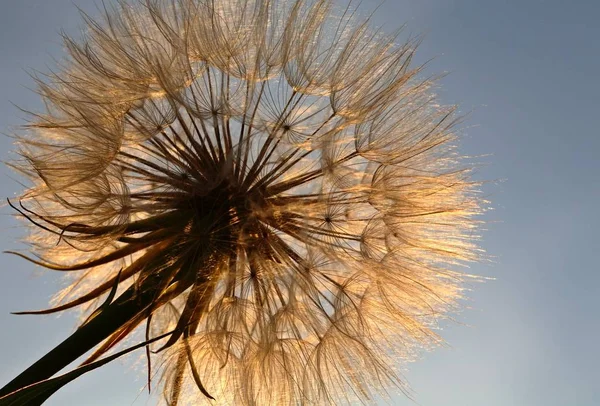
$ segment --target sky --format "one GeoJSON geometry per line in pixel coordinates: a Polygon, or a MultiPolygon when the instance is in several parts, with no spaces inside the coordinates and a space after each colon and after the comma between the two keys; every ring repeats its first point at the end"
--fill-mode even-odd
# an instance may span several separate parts
{"type": "MultiPolygon", "coordinates": [[[[600,316],[600,270],[598,264],[600,217],[597,209],[600,198],[600,140],[596,122],[600,105],[600,47],[599,2],[594,0],[387,0],[375,12],[372,23],[390,31],[405,23],[407,32],[424,35],[418,61],[430,60],[427,73],[447,73],[438,92],[443,103],[457,104],[468,117],[462,131],[461,151],[482,163],[475,177],[488,182],[482,187],[493,209],[484,216],[486,230],[481,244],[492,260],[471,266],[469,272],[489,278],[485,283],[471,283],[465,310],[443,325],[442,335],[449,343],[406,367],[404,374],[412,389],[413,399],[398,395],[389,402],[395,405],[450,406],[591,406],[600,403],[600,316]]],[[[45,70],[64,55],[59,35],[61,29],[75,35],[81,23],[76,6],[95,14],[92,0],[25,0],[1,2],[0,18],[0,131],[11,135],[24,117],[14,105],[33,110],[42,108],[27,69],[45,70]]],[[[7,382],[73,331],[74,315],[55,317],[13,316],[10,311],[43,308],[61,283],[56,275],[45,273],[19,258],[2,254],[0,265],[0,382],[7,382]]],[[[71,404],[100,405],[151,405],[156,401],[143,392],[144,374],[118,361],[65,387],[45,404],[52,406],[71,404]]],[[[25,232],[6,206],[0,209],[0,249],[23,248],[17,241],[25,232]]],[[[22,188],[9,169],[0,168],[0,197],[15,197],[22,188]]],[[[0,135],[0,154],[5,161],[13,158],[11,137],[0,135]]],[[[374,9],[380,1],[364,0],[362,9],[374,9]]]]}

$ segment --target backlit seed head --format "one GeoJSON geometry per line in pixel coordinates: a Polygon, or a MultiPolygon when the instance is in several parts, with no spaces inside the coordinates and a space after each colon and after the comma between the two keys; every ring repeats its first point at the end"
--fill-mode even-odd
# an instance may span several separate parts
{"type": "Polygon", "coordinates": [[[150,286],[157,292],[151,302],[107,339],[91,357],[98,358],[146,322],[150,336],[176,330],[157,347],[165,400],[169,405],[210,403],[209,395],[222,405],[276,405],[369,403],[392,386],[404,389],[397,368],[421,349],[437,345],[441,339],[431,330],[458,302],[464,275],[451,268],[478,257],[474,241],[481,202],[454,148],[454,108],[437,105],[429,80],[418,80],[419,67],[410,65],[417,41],[396,45],[397,35],[386,36],[356,17],[350,7],[338,11],[328,0],[148,0],[142,3],[120,0],[97,21],[84,16],[88,28],[80,41],[65,37],[68,57],[59,70],[38,83],[47,111],[33,116],[28,133],[18,140],[22,160],[13,165],[31,179],[31,188],[22,194],[20,212],[36,225],[31,234],[31,251],[37,263],[52,269],[74,271],[73,283],[57,295],[57,311],[79,305],[90,311],[118,283],[120,293],[132,286],[150,286]]]}

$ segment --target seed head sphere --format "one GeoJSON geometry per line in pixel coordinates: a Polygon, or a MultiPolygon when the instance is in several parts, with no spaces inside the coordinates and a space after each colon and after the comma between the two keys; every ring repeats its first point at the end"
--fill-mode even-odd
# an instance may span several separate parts
{"type": "Polygon", "coordinates": [[[32,115],[26,132],[17,139],[21,159],[13,164],[31,183],[18,202],[10,203],[32,224],[28,259],[46,268],[67,272],[73,283],[57,295],[55,306],[44,314],[80,306],[87,318],[110,294],[131,307],[99,345],[88,361],[99,358],[137,331],[150,337],[173,331],[147,353],[155,362],[167,405],[289,405],[372,404],[391,387],[405,388],[398,369],[422,349],[441,343],[434,330],[437,322],[456,306],[465,276],[456,267],[479,256],[474,242],[483,200],[455,148],[455,108],[439,105],[432,90],[433,80],[419,78],[420,67],[411,64],[418,39],[398,45],[398,34],[386,35],[355,15],[352,6],[337,7],[327,0],[124,0],[105,6],[99,20],[84,15],[86,29],[82,39],[63,38],[68,55],[56,71],[37,79],[46,110],[32,115]]]}

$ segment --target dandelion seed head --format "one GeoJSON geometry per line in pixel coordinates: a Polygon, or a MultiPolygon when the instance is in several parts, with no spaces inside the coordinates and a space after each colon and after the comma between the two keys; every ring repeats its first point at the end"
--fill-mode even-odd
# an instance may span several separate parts
{"type": "Polygon", "coordinates": [[[411,63],[418,40],[397,45],[397,35],[383,35],[358,18],[350,6],[337,11],[327,0],[148,0],[142,3],[122,0],[106,8],[100,21],[84,16],[88,28],[80,41],[65,36],[68,57],[58,71],[37,82],[47,110],[34,116],[19,143],[22,160],[13,165],[32,180],[32,187],[23,193],[21,213],[36,224],[29,240],[36,263],[76,275],[55,301],[65,308],[80,305],[89,313],[117,282],[120,291],[154,281],[155,299],[103,343],[92,357],[100,357],[146,322],[153,336],[175,329],[157,354],[166,404],[211,404],[208,394],[224,405],[273,405],[369,403],[392,387],[407,389],[397,369],[424,348],[434,347],[442,341],[434,331],[439,320],[456,308],[464,277],[456,267],[479,256],[474,241],[482,200],[454,148],[455,109],[438,104],[429,81],[418,78],[420,68],[411,63]]]}

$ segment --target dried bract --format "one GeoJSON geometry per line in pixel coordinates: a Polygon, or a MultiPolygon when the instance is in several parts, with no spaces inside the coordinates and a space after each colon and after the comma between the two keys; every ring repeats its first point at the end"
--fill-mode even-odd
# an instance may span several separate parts
{"type": "Polygon", "coordinates": [[[481,201],[454,148],[454,108],[437,105],[430,80],[418,80],[419,67],[410,65],[418,41],[397,45],[397,35],[385,36],[354,16],[350,8],[336,10],[328,0],[148,0],[143,4],[122,0],[97,21],[86,16],[87,30],[82,40],[64,39],[69,56],[59,70],[38,83],[48,110],[32,118],[28,134],[19,138],[21,161],[14,164],[33,184],[23,195],[19,211],[35,225],[31,235],[32,261],[50,269],[74,272],[74,283],[57,296],[57,306],[45,313],[81,306],[91,312],[117,284],[118,296],[140,304],[106,338],[90,359],[103,355],[145,323],[148,336],[175,331],[157,347],[165,400],[169,405],[211,403],[210,396],[220,405],[276,405],[370,403],[392,386],[404,388],[396,368],[420,350],[441,342],[431,328],[458,303],[464,276],[452,268],[478,257],[474,241],[481,201]]]}

